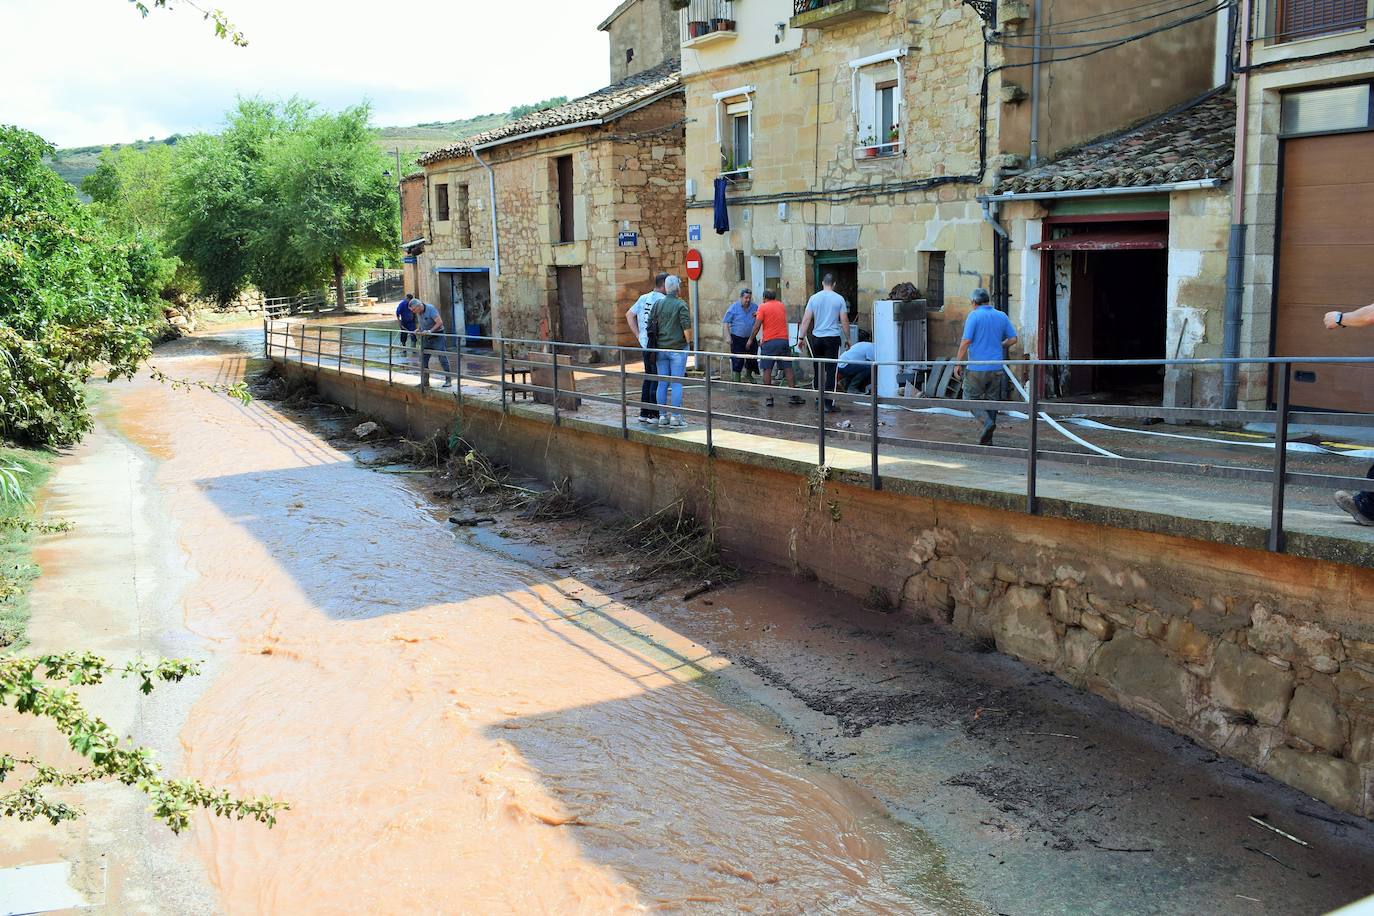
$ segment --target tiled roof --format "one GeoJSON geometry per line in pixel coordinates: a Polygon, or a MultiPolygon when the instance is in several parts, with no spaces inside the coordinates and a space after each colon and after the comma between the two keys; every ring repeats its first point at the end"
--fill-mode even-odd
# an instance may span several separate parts
{"type": "Polygon", "coordinates": [[[569,126],[582,122],[606,118],[635,104],[680,86],[680,61],[670,60],[656,67],[559,106],[531,113],[500,127],[465,138],[461,141],[423,155],[417,161],[423,165],[469,156],[473,147],[505,140],[514,140],[526,134],[569,126]]]}
{"type": "Polygon", "coordinates": [[[1054,161],[1001,181],[995,193],[1024,193],[1142,186],[1205,179],[1228,179],[1231,175],[1234,150],[1235,102],[1231,94],[1222,92],[1136,127],[1069,152],[1054,161]]]}

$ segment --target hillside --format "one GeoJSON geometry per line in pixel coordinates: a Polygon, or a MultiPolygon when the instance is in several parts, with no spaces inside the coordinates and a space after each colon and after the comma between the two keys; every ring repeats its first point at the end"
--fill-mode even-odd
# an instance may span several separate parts
{"type": "MultiPolygon", "coordinates": [[[[377,129],[377,144],[388,153],[399,148],[403,162],[403,169],[409,171],[417,156],[468,136],[498,127],[527,113],[564,102],[565,98],[559,97],[528,105],[517,106],[508,112],[480,115],[471,118],[445,122],[432,122],[402,127],[385,127],[377,129]]],[[[160,140],[142,140],[129,144],[116,144],[59,149],[48,164],[67,181],[78,188],[85,177],[94,171],[104,150],[130,146],[140,149],[159,143],[174,145],[180,138],[179,134],[160,140]]]]}

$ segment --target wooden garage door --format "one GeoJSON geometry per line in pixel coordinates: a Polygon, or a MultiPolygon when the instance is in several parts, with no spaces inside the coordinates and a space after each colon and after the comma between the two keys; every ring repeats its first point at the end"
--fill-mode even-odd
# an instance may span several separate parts
{"type": "MultiPolygon", "coordinates": [[[[1374,131],[1284,140],[1275,356],[1374,356],[1374,330],[1324,330],[1321,315],[1331,309],[1352,310],[1374,301],[1374,131]]],[[[1296,365],[1291,400],[1298,406],[1344,410],[1374,411],[1374,366],[1296,365]]]]}

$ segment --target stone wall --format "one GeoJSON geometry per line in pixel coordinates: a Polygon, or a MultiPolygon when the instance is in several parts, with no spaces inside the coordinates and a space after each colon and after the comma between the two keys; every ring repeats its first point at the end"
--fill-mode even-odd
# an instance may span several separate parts
{"type": "Polygon", "coordinates": [[[677,57],[679,50],[679,36],[678,15],[670,6],[669,0],[632,0],[618,8],[613,16],[602,24],[602,30],[608,32],[610,82],[614,83],[656,66],[671,58],[677,57]],[[627,50],[633,52],[632,58],[627,60],[627,50]]]}
{"type": "Polygon", "coordinates": [[[822,474],[803,463],[720,448],[712,459],[698,443],[597,426],[566,415],[561,426],[516,404],[505,416],[493,406],[398,386],[289,365],[317,379],[326,397],[371,414],[414,437],[451,429],[461,413],[462,434],[475,446],[524,472],[550,480],[568,478],[579,495],[643,515],[679,498],[712,528],[740,564],[771,562],[908,614],[928,617],[1095,693],[1347,811],[1374,817],[1374,570],[1083,521],[1027,515],[998,506],[1004,501],[964,490],[968,502],[931,494],[921,483],[885,478],[883,491],[872,491],[865,475],[822,474]]]}

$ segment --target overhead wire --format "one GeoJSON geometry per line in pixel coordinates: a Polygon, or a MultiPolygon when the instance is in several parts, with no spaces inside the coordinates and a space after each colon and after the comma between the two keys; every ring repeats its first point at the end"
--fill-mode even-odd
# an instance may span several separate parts
{"type": "Polygon", "coordinates": [[[1123,15],[1131,15],[1143,10],[1158,7],[1167,7],[1176,3],[1180,0],[1151,0],[1147,2],[1133,5],[1088,16],[1057,20],[1056,24],[1060,26],[1075,25],[1088,22],[1095,22],[1123,15]]]}
{"type": "Polygon", "coordinates": [[[1214,4],[1217,0],[1193,0],[1188,3],[1145,15],[1141,17],[1087,28],[1062,30],[1042,27],[1041,34],[1051,36],[1081,34],[1092,32],[1106,31],[1155,19],[1204,5],[1214,4]]]}
{"type": "MultiPolygon", "coordinates": [[[[1074,54],[1040,60],[1039,65],[1046,65],[1065,62],[1084,58],[1113,49],[1177,28],[1208,18],[1223,10],[1231,8],[1235,5],[1235,0],[1226,0],[1201,13],[1101,45],[1084,45],[1093,49],[1074,54]]],[[[1031,62],[1002,64],[992,68],[992,72],[1022,68],[1032,66],[1031,62]]],[[[1019,49],[1033,49],[1034,45],[1002,45],[1019,49]]],[[[1061,45],[1041,49],[1051,51],[1074,47],[1061,45]]]]}

